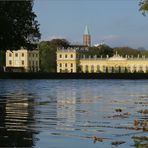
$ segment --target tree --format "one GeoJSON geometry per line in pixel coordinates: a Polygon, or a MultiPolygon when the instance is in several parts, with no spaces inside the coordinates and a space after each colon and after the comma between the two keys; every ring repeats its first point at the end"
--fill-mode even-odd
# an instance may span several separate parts
{"type": "Polygon", "coordinates": [[[140,9],[139,10],[143,13],[141,14],[146,15],[146,12],[148,12],[148,0],[140,0],[139,6],[140,4],[140,9]]]}
{"type": "Polygon", "coordinates": [[[56,54],[57,48],[61,47],[65,47],[65,48],[69,46],[68,41],[64,39],[54,39],[50,41],[43,41],[39,43],[38,47],[40,54],[40,68],[42,72],[56,72],[56,54]]]}
{"type": "Polygon", "coordinates": [[[56,51],[55,47],[52,47],[49,42],[45,41],[43,41],[38,45],[40,56],[40,68],[42,72],[55,72],[56,68],[56,55],[55,51],[56,51]]]}
{"type": "Polygon", "coordinates": [[[51,39],[53,40],[49,41],[50,44],[57,47],[62,47],[67,48],[69,46],[69,42],[65,39],[51,39]]]}
{"type": "Polygon", "coordinates": [[[36,16],[32,9],[33,7],[33,0],[25,0],[21,1],[0,1],[0,50],[13,49],[17,49],[21,47],[22,46],[28,48],[34,47],[35,43],[40,39],[39,26],[39,25],[36,19],[35,20],[36,16]]]}
{"type": "Polygon", "coordinates": [[[0,71],[3,71],[3,67],[5,64],[5,51],[1,50],[0,51],[0,71]]]}
{"type": "Polygon", "coordinates": [[[113,56],[113,49],[110,47],[106,45],[101,45],[98,47],[90,47],[86,50],[80,50],[79,53],[81,57],[82,57],[84,54],[87,59],[89,56],[94,57],[94,56],[106,58],[107,54],[109,57],[113,56]]]}

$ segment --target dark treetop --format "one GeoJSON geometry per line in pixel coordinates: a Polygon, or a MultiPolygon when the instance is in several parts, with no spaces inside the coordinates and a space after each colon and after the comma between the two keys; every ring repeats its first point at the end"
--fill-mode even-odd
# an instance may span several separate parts
{"type": "Polygon", "coordinates": [[[33,0],[24,0],[22,1],[0,1],[0,50],[15,49],[17,49],[21,47],[22,46],[28,48],[32,47],[40,38],[39,25],[37,21],[36,19],[35,21],[36,16],[34,12],[32,10],[33,4],[33,0]]]}

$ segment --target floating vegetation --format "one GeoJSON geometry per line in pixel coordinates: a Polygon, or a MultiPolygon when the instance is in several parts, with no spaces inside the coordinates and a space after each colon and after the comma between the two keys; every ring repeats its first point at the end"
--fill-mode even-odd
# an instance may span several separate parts
{"type": "Polygon", "coordinates": [[[115,111],[118,112],[122,112],[122,109],[120,108],[116,108],[115,111]]]}
{"type": "Polygon", "coordinates": [[[144,140],[148,140],[148,136],[139,135],[135,135],[131,137],[133,138],[132,139],[144,140]]]}
{"type": "Polygon", "coordinates": [[[142,140],[134,140],[134,145],[132,145],[136,148],[148,148],[148,143],[146,142],[140,141],[142,140]]]}
{"type": "Polygon", "coordinates": [[[127,143],[124,141],[114,141],[110,144],[117,146],[121,144],[127,143]]]}
{"type": "Polygon", "coordinates": [[[93,137],[93,143],[99,142],[103,142],[103,138],[98,137],[94,136],[93,137]]]}
{"type": "Polygon", "coordinates": [[[148,114],[148,109],[144,109],[146,110],[142,110],[138,111],[138,113],[147,114],[148,114]]]}
{"type": "Polygon", "coordinates": [[[103,117],[106,118],[128,118],[130,114],[131,115],[132,114],[128,112],[120,114],[116,114],[111,116],[103,117]]]}

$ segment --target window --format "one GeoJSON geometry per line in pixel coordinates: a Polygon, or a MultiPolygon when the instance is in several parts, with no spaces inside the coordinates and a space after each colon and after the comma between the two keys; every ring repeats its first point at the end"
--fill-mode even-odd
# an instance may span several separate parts
{"type": "Polygon", "coordinates": [[[85,71],[88,72],[88,65],[85,66],[85,71]]]}
{"type": "Polygon", "coordinates": [[[18,53],[15,53],[15,57],[18,57],[18,53]]]}
{"type": "Polygon", "coordinates": [[[24,57],[24,53],[22,53],[22,57],[24,57]]]}
{"type": "Polygon", "coordinates": [[[143,71],[143,67],[141,66],[139,66],[139,72],[142,72],[143,71]]]}
{"type": "Polygon", "coordinates": [[[34,65],[34,61],[32,61],[33,66],[34,65]]]}
{"type": "Polygon", "coordinates": [[[101,71],[100,70],[100,66],[98,64],[97,66],[97,72],[101,71]]]}
{"type": "Polygon", "coordinates": [[[9,57],[13,56],[11,55],[13,54],[9,53],[9,57]]]}
{"type": "Polygon", "coordinates": [[[136,66],[133,66],[133,72],[136,72],[136,66]]]}
{"type": "Polygon", "coordinates": [[[60,53],[59,57],[62,58],[62,55],[60,53]]]}
{"type": "Polygon", "coordinates": [[[73,54],[71,54],[71,58],[73,58],[73,54]]]}
{"type": "Polygon", "coordinates": [[[71,67],[73,67],[73,63],[71,63],[71,67]]]}
{"type": "Polygon", "coordinates": [[[12,61],[9,61],[9,65],[12,65],[12,61]]]}
{"type": "Polygon", "coordinates": [[[73,69],[71,69],[71,74],[73,71],[73,69]]]}
{"type": "Polygon", "coordinates": [[[58,64],[61,66],[59,67],[62,67],[62,63],[58,64]]]}
{"type": "Polygon", "coordinates": [[[106,66],[103,66],[103,72],[106,72],[106,66]]]}
{"type": "Polygon", "coordinates": [[[34,54],[32,54],[32,57],[34,57],[34,54]]]}
{"type": "Polygon", "coordinates": [[[24,65],[24,60],[22,60],[22,65],[24,65]]]}
{"type": "Polygon", "coordinates": [[[67,67],[67,63],[65,63],[65,67],[67,67]]]}
{"type": "Polygon", "coordinates": [[[67,54],[66,53],[65,58],[67,58],[67,54]]]}
{"type": "Polygon", "coordinates": [[[92,74],[94,71],[94,66],[92,64],[91,69],[92,74]]]}
{"type": "Polygon", "coordinates": [[[36,61],[36,65],[38,65],[38,61],[36,61]]]}

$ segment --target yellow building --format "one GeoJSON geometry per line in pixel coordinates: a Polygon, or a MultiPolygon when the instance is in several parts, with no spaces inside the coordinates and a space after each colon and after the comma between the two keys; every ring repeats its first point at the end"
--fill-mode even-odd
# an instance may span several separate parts
{"type": "Polygon", "coordinates": [[[22,72],[35,72],[39,71],[39,51],[37,50],[31,50],[23,49],[24,48],[17,50],[7,50],[6,53],[6,64],[5,71],[22,72]]]}
{"type": "Polygon", "coordinates": [[[139,57],[135,58],[127,56],[126,57],[122,57],[116,53],[113,57],[110,57],[106,56],[106,58],[99,58],[95,56],[93,57],[89,57],[87,58],[84,56],[80,58],[79,55],[79,50],[75,48],[76,49],[67,48],[69,49],[58,49],[57,52],[57,72],[64,72],[73,73],[77,72],[90,73],[123,73],[127,72],[131,73],[138,72],[144,72],[144,73],[148,72],[148,59],[143,56],[144,57],[139,57]]]}
{"type": "Polygon", "coordinates": [[[57,70],[58,74],[60,72],[70,72],[72,73],[75,72],[73,73],[77,72],[77,61],[78,63],[77,57],[77,53],[76,49],[71,49],[73,48],[64,49],[64,48],[62,49],[58,49],[57,52],[57,70]]]}

